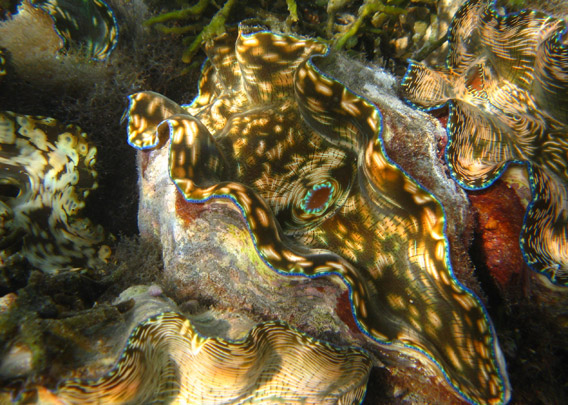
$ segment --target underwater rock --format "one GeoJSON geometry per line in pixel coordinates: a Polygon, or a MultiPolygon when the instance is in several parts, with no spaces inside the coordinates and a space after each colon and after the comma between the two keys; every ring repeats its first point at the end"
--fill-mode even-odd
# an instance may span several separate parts
{"type": "Polygon", "coordinates": [[[326,46],[316,41],[281,35],[241,25],[238,38],[233,34],[222,35],[205,48],[210,60],[205,64],[197,98],[186,107],[150,91],[131,95],[128,116],[129,142],[139,149],[140,193],[139,227],[143,237],[155,240],[163,246],[164,271],[178,300],[196,299],[210,302],[217,308],[248,313],[253,317],[280,318],[315,336],[331,335],[336,342],[364,345],[379,352],[388,351],[397,365],[408,366],[408,360],[423,373],[449,383],[457,394],[474,403],[505,403],[510,394],[506,373],[494,330],[480,301],[456,279],[450,263],[447,235],[467,229],[464,196],[446,176],[437,156],[437,142],[444,134],[434,120],[405,106],[395,98],[391,76],[367,70],[360,83],[346,74],[340,78],[377,103],[377,107],[322,71],[341,59],[312,57],[327,54],[326,46]],[[444,204],[461,201],[447,218],[439,201],[401,168],[423,179],[444,204]],[[384,150],[393,151],[400,163],[394,163],[384,150]]]}
{"type": "Polygon", "coordinates": [[[22,115],[10,112],[0,112],[0,230],[0,251],[4,265],[11,255],[19,253],[33,265],[45,272],[53,272],[80,267],[92,268],[103,263],[109,258],[111,251],[109,244],[113,236],[106,235],[101,226],[94,225],[89,219],[80,217],[88,194],[97,188],[97,174],[94,168],[96,160],[96,148],[90,144],[85,133],[76,125],[64,125],[52,118],[22,115]]]}
{"type": "Polygon", "coordinates": [[[0,391],[15,394],[19,388],[32,381],[52,382],[59,378],[61,374],[80,366],[86,359],[101,359],[106,352],[105,345],[109,345],[108,335],[103,329],[112,327],[117,334],[121,331],[121,312],[125,309],[106,304],[94,305],[94,301],[101,295],[101,284],[78,272],[64,272],[56,274],[49,274],[33,270],[28,276],[27,284],[15,293],[6,294],[1,300],[5,303],[8,299],[9,305],[4,307],[0,303],[0,391]]]}
{"type": "Polygon", "coordinates": [[[484,264],[488,273],[501,289],[505,295],[519,296],[522,290],[521,286],[523,277],[528,269],[521,252],[518,240],[521,229],[525,211],[515,191],[502,181],[497,181],[491,188],[469,192],[469,198],[472,203],[472,207],[477,213],[478,221],[476,232],[478,236],[475,242],[475,250],[474,254],[476,262],[484,264]]]}
{"type": "Polygon", "coordinates": [[[448,35],[450,51],[446,66],[431,68],[416,62],[411,62],[402,84],[406,97],[411,104],[423,110],[430,110],[449,104],[450,114],[447,130],[449,138],[446,156],[452,175],[464,187],[470,189],[485,189],[501,176],[511,162],[525,163],[528,169],[532,195],[521,234],[520,243],[526,262],[535,270],[559,285],[568,285],[568,144],[565,137],[568,132],[568,33],[565,20],[554,18],[542,13],[530,10],[503,15],[498,12],[493,1],[481,0],[469,0],[462,6],[453,19],[448,35]]]}

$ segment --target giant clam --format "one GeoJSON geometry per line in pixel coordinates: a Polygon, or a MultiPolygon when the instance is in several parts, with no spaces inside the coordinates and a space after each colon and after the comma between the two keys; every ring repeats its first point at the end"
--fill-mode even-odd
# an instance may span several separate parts
{"type": "Polygon", "coordinates": [[[19,251],[21,243],[21,253],[31,264],[44,271],[51,272],[79,267],[94,267],[110,257],[109,237],[100,226],[96,226],[88,219],[81,216],[87,196],[97,187],[95,165],[96,159],[96,148],[89,142],[86,134],[77,125],[65,125],[52,118],[22,115],[9,112],[0,112],[0,119],[0,219],[0,248],[4,259],[19,251]]]}
{"type": "Polygon", "coordinates": [[[96,380],[63,380],[54,392],[38,389],[41,403],[97,404],[104,403],[150,403],[154,402],[188,404],[243,404],[248,403],[349,404],[360,403],[364,395],[371,364],[369,356],[362,350],[336,347],[316,340],[280,322],[269,322],[257,325],[244,338],[235,341],[200,335],[190,319],[176,312],[166,312],[150,318],[138,325],[131,334],[118,363],[109,373],[96,380]]]}
{"type": "MultiPolygon", "coordinates": [[[[242,214],[259,258],[259,274],[263,263],[274,271],[271,278],[309,279],[302,285],[320,287],[319,278],[341,281],[347,286],[349,301],[356,325],[375,345],[419,359],[445,378],[460,396],[473,403],[503,403],[508,401],[510,391],[504,364],[492,325],[478,299],[455,278],[449,259],[444,210],[438,201],[386,155],[382,135],[393,130],[384,122],[377,107],[318,69],[319,59],[327,54],[327,47],[318,41],[279,34],[241,24],[237,38],[229,32],[209,43],[205,50],[209,58],[203,69],[198,95],[190,105],[182,106],[156,93],[144,92],[131,95],[128,113],[128,140],[135,148],[151,151],[140,156],[143,177],[150,161],[169,155],[167,170],[185,202],[166,207],[178,211],[187,205],[229,203],[242,214]]],[[[161,186],[153,184],[146,188],[151,195],[161,186]]],[[[175,238],[172,229],[168,229],[166,238],[175,238]]],[[[187,257],[185,267],[191,266],[192,258],[187,257]]]]}
{"type": "Polygon", "coordinates": [[[42,9],[49,14],[53,21],[54,29],[63,40],[66,49],[74,48],[80,50],[93,59],[98,60],[104,60],[112,53],[118,41],[118,25],[112,10],[104,0],[80,0],[81,6],[77,7],[77,1],[61,0],[31,0],[34,7],[42,9]]]}
{"type": "Polygon", "coordinates": [[[411,62],[402,84],[407,100],[419,109],[430,110],[449,104],[450,114],[447,129],[449,140],[446,156],[452,175],[466,189],[479,189],[487,187],[500,177],[511,163],[522,163],[527,165],[532,197],[525,216],[520,242],[527,264],[559,285],[568,285],[568,41],[568,33],[565,20],[551,17],[543,13],[529,10],[505,15],[498,13],[494,1],[480,0],[469,0],[457,12],[449,30],[450,51],[445,67],[430,68],[421,63],[411,62]]]}
{"type": "MultiPolygon", "coordinates": [[[[16,13],[8,14],[6,19],[0,21],[0,47],[4,49],[11,82],[6,87],[13,87],[15,82],[22,79],[40,92],[46,92],[57,101],[63,92],[74,90],[73,98],[80,98],[92,93],[95,84],[105,80],[109,65],[91,62],[106,60],[115,48],[118,40],[118,26],[112,11],[103,0],[83,0],[79,1],[57,0],[24,0],[19,5],[16,13]]],[[[21,110],[8,101],[3,109],[31,112],[35,110],[21,110]]],[[[44,112],[39,112],[48,115],[55,114],[48,110],[44,112]]]]}
{"type": "Polygon", "coordinates": [[[8,50],[17,54],[34,51],[38,53],[68,50],[81,51],[84,55],[96,60],[103,60],[107,58],[116,46],[118,38],[118,26],[113,12],[103,0],[80,0],[80,6],[76,5],[77,1],[61,0],[23,0],[18,8],[18,12],[9,19],[0,23],[0,31],[3,37],[0,41],[8,50]]]}

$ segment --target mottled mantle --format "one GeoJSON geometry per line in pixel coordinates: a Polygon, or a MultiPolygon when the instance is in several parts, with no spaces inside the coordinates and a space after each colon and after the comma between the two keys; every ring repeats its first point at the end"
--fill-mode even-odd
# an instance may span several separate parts
{"type": "Polygon", "coordinates": [[[509,394],[504,367],[493,329],[479,301],[456,280],[449,263],[444,211],[438,201],[404,172],[384,152],[384,138],[398,144],[397,125],[386,125],[377,107],[321,72],[312,55],[326,55],[327,48],[316,41],[299,39],[242,26],[233,54],[234,37],[225,34],[207,47],[209,62],[205,65],[198,96],[190,106],[182,107],[160,95],[148,92],[132,95],[129,113],[129,143],[141,149],[154,149],[139,156],[142,171],[141,232],[153,235],[163,243],[166,269],[178,287],[178,293],[204,294],[226,306],[302,322],[307,327],[321,330],[324,325],[345,339],[358,334],[336,318],[334,308],[341,291],[329,281],[343,281],[349,289],[351,305],[358,329],[379,346],[420,360],[431,371],[447,380],[461,396],[473,402],[505,403],[509,394]],[[196,234],[200,217],[195,209],[208,211],[208,221],[230,211],[213,212],[220,203],[242,213],[255,245],[251,248],[238,216],[232,221],[237,238],[229,237],[227,227],[217,233],[213,225],[208,236],[196,234]],[[223,237],[224,249],[244,250],[246,255],[211,255],[204,237],[223,237]],[[197,268],[204,254],[229,271],[197,268]],[[168,171],[179,192],[172,186],[168,171]]]}
{"type": "Polygon", "coordinates": [[[0,182],[3,187],[0,193],[0,265],[4,266],[7,259],[13,260],[16,255],[21,255],[37,268],[47,272],[53,272],[81,267],[93,268],[108,259],[111,253],[110,244],[114,238],[106,234],[102,226],[93,224],[89,219],[82,216],[86,198],[98,187],[95,165],[97,149],[89,141],[87,136],[77,125],[65,125],[52,118],[23,115],[10,112],[0,112],[0,182]]]}

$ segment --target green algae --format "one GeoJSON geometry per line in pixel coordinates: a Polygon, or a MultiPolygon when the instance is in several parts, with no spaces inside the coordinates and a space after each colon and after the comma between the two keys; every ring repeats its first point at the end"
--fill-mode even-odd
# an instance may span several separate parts
{"type": "MultiPolygon", "coordinates": [[[[144,23],[145,26],[150,26],[171,21],[175,21],[182,20],[190,18],[197,18],[201,16],[204,12],[207,7],[211,2],[211,0],[199,0],[198,3],[190,7],[170,12],[164,13],[146,20],[144,23]]],[[[157,26],[158,29],[162,30],[164,28],[157,26]]]]}
{"type": "Polygon", "coordinates": [[[296,22],[299,20],[297,12],[297,5],[295,1],[296,0],[286,0],[288,9],[290,14],[289,19],[292,22],[296,22]]]}
{"type": "MultiPolygon", "coordinates": [[[[148,27],[153,27],[162,34],[171,35],[183,35],[195,33],[195,35],[182,39],[186,48],[181,57],[183,62],[191,65],[186,72],[198,66],[198,64],[192,64],[195,55],[206,41],[226,32],[227,22],[234,12],[238,0],[227,0],[223,5],[213,16],[208,23],[203,22],[207,20],[207,11],[209,6],[216,4],[211,0],[199,0],[195,5],[157,15],[145,21],[144,25],[148,27]]],[[[286,0],[286,5],[289,13],[286,24],[290,25],[299,22],[297,2],[294,0],[286,0]]],[[[247,17],[262,16],[264,12],[260,8],[254,11],[254,15],[247,17]]],[[[249,12],[252,8],[244,8],[249,12]]]]}
{"type": "Polygon", "coordinates": [[[182,55],[182,61],[186,63],[190,63],[202,44],[209,39],[221,34],[225,32],[225,24],[237,0],[228,0],[219,11],[215,14],[207,25],[203,25],[201,21],[194,23],[184,24],[183,22],[187,20],[201,20],[207,8],[211,4],[211,0],[200,0],[195,5],[177,10],[158,15],[145,21],[144,26],[154,26],[156,29],[164,34],[182,35],[191,32],[198,32],[196,36],[188,38],[191,39],[182,55]],[[181,25],[170,27],[165,25],[166,22],[174,22],[181,25]]]}
{"type": "Polygon", "coordinates": [[[228,0],[225,4],[214,16],[211,21],[196,37],[182,55],[182,61],[186,63],[190,63],[193,57],[200,48],[202,43],[225,32],[225,23],[231,11],[237,0],[228,0]]]}
{"type": "MultiPolygon", "coordinates": [[[[408,12],[405,8],[396,6],[386,5],[381,0],[366,0],[363,6],[359,9],[357,17],[348,30],[337,38],[334,42],[333,47],[338,50],[343,49],[350,39],[361,31],[366,23],[366,22],[370,16],[376,14],[376,18],[381,25],[391,18],[397,17],[408,12]]],[[[328,28],[330,28],[329,23],[328,24],[328,28]]],[[[331,21],[332,16],[330,16],[331,21]]]]}

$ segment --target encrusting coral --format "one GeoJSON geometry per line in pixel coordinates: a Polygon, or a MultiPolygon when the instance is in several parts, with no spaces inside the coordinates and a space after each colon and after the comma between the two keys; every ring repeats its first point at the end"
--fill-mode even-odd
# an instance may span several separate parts
{"type": "Polygon", "coordinates": [[[523,163],[527,165],[532,194],[520,238],[521,247],[528,265],[559,285],[568,285],[568,77],[568,33],[565,20],[534,11],[523,11],[512,14],[499,14],[493,1],[481,0],[468,0],[456,14],[449,30],[450,53],[445,67],[432,68],[412,61],[402,82],[404,95],[411,104],[423,110],[431,110],[449,104],[450,114],[447,129],[449,140],[445,155],[453,177],[464,187],[470,189],[481,189],[489,186],[501,176],[510,163],[523,163]]]}
{"type": "Polygon", "coordinates": [[[96,148],[88,142],[87,135],[74,125],[64,125],[52,118],[27,116],[8,112],[0,112],[0,182],[2,186],[0,196],[0,246],[3,259],[20,252],[31,264],[44,271],[51,272],[80,267],[94,267],[108,259],[111,253],[109,244],[112,240],[103,229],[80,215],[88,195],[97,188],[97,174],[94,168],[96,160],[96,148]]]}
{"type": "Polygon", "coordinates": [[[265,263],[279,274],[312,278],[339,276],[348,287],[351,306],[358,327],[376,343],[422,360],[430,365],[466,400],[477,403],[505,403],[510,393],[504,364],[492,325],[477,298],[460,284],[454,276],[448,259],[444,212],[438,201],[390,160],[385,153],[381,134],[384,128],[381,114],[375,106],[318,70],[315,56],[327,55],[327,47],[318,41],[277,34],[241,23],[238,38],[232,33],[222,35],[207,45],[208,62],[204,66],[198,95],[190,106],[181,106],[157,93],[145,92],[131,95],[128,116],[128,142],[140,150],[168,147],[170,176],[185,199],[191,204],[223,199],[231,201],[243,214],[257,251],[265,263]]]}

